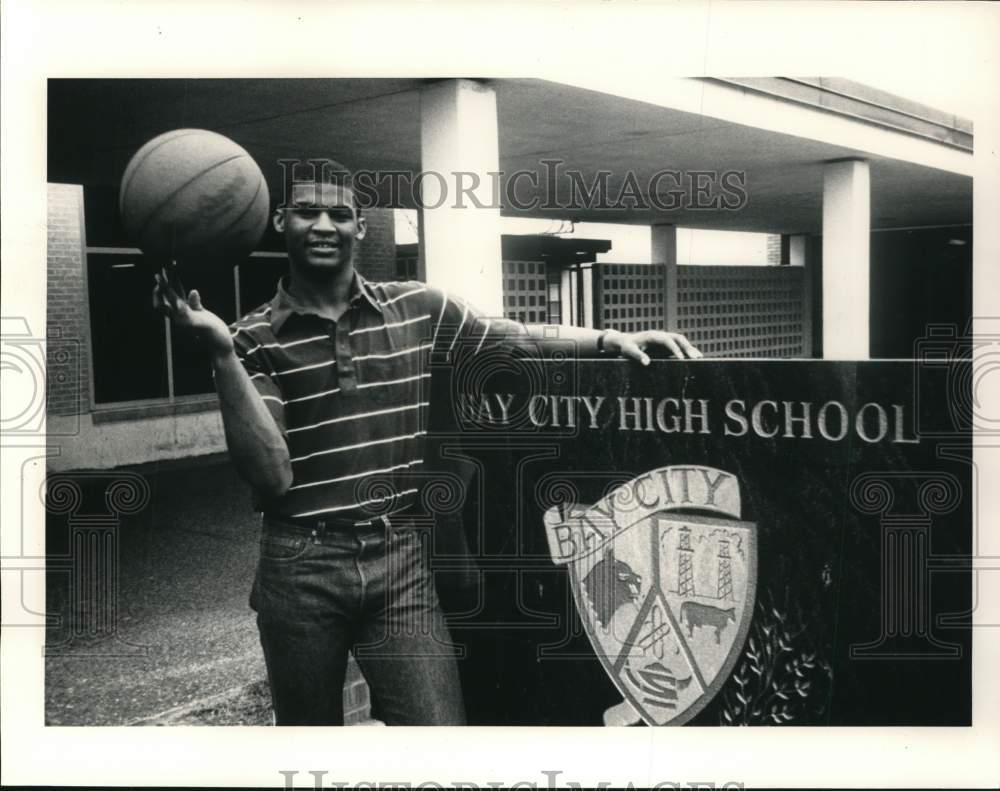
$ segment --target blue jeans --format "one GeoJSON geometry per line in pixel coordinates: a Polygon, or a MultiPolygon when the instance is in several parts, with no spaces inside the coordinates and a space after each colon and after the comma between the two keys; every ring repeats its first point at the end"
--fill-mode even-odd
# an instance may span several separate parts
{"type": "Polygon", "coordinates": [[[455,654],[423,549],[430,535],[405,519],[388,525],[313,530],[265,516],[261,544],[261,554],[250,600],[257,618],[277,725],[334,725],[343,723],[343,688],[349,651],[353,654],[370,688],[374,713],[387,724],[464,724],[465,718],[455,654]]]}

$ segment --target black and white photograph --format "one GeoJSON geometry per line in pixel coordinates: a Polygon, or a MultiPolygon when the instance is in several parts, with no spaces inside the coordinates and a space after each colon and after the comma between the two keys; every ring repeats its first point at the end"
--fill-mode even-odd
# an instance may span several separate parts
{"type": "MultiPolygon", "coordinates": [[[[998,408],[995,226],[998,110],[995,11],[943,3],[910,13],[872,5],[877,21],[899,19],[904,64],[753,63],[736,57],[638,74],[657,54],[595,51],[587,69],[572,69],[586,38],[504,72],[474,48],[504,49],[470,19],[440,29],[462,39],[461,53],[412,60],[420,45],[398,31],[366,42],[349,33],[444,17],[442,8],[379,13],[353,6],[258,13],[259,63],[224,63],[236,31],[216,30],[218,66],[183,48],[178,16],[121,19],[123,29],[151,35],[150,52],[108,29],[87,46],[96,62],[36,53],[5,35],[3,397],[4,744],[10,785],[247,785],[324,788],[431,782],[437,787],[608,785],[741,788],[762,785],[979,785],[996,775],[996,542],[991,501],[998,408]],[[38,156],[14,180],[11,143],[31,133],[38,156]],[[16,82],[11,69],[27,63],[33,79],[16,82]],[[108,65],[116,49],[137,62],[108,65]]],[[[584,31],[636,29],[636,49],[655,38],[641,22],[700,19],[698,54],[735,31],[767,28],[750,7],[780,26],[782,4],[664,7],[609,3],[580,6],[584,31]]],[[[70,41],[71,16],[17,4],[15,31],[50,18],[70,41]]],[[[816,16],[786,36],[822,27],[829,6],[808,4],[816,16]]],[[[839,32],[867,21],[855,6],[839,32]]]]}

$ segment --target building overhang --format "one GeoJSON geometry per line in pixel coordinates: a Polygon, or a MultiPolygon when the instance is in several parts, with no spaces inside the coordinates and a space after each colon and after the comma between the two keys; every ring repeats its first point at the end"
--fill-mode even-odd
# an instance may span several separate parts
{"type": "MultiPolygon", "coordinates": [[[[673,79],[636,81],[635,85],[604,84],[598,70],[573,85],[540,80],[486,80],[497,93],[500,168],[508,175],[520,170],[539,174],[538,189],[522,177],[517,194],[520,202],[541,204],[520,212],[505,204],[504,215],[639,224],[669,223],[687,227],[780,233],[819,233],[822,226],[823,166],[831,160],[858,158],[870,162],[873,230],[970,224],[972,216],[972,131],[969,123],[846,81],[771,78],[767,80],[673,79]],[[690,181],[692,173],[740,173],[746,202],[733,209],[682,207],[610,208],[557,199],[546,209],[546,177],[554,172],[543,161],[559,160],[561,172],[575,171],[586,186],[607,170],[607,195],[616,198],[630,173],[643,192],[657,172],[671,171],[690,181]]],[[[263,168],[274,197],[283,190],[281,159],[334,158],[358,170],[420,172],[420,99],[425,80],[375,79],[143,80],[54,80],[49,83],[49,181],[116,187],[129,158],[148,139],[171,128],[194,127],[220,131],[245,147],[263,168]]],[[[408,190],[402,191],[401,205],[414,207],[408,190]]],[[[670,177],[658,183],[666,190],[676,185],[670,177]]]]}
{"type": "MultiPolygon", "coordinates": [[[[502,257],[504,261],[545,261],[561,265],[594,263],[598,254],[609,252],[613,246],[610,240],[593,239],[536,234],[503,234],[501,238],[502,257]]],[[[408,257],[417,257],[419,252],[417,243],[396,244],[397,255],[408,257]]]]}

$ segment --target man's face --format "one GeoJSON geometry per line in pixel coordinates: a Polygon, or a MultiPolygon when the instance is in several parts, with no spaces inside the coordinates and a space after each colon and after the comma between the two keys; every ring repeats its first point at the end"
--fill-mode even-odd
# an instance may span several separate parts
{"type": "Polygon", "coordinates": [[[351,264],[355,242],[364,238],[366,227],[364,218],[358,217],[350,187],[328,183],[318,184],[294,184],[289,207],[276,211],[273,220],[275,229],[285,236],[287,250],[293,267],[314,271],[336,272],[351,264]]]}

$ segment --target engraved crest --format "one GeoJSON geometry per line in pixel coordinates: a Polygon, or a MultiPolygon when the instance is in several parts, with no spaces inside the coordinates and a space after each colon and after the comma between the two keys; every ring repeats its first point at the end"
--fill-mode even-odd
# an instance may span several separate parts
{"type": "Polygon", "coordinates": [[[621,486],[591,507],[551,508],[544,517],[553,561],[567,565],[577,608],[597,656],[631,708],[649,725],[682,724],[697,714],[714,697],[732,669],[745,640],[756,596],[756,525],[740,520],[739,481],[726,471],[700,466],[673,466],[652,470],[621,486]]]}

